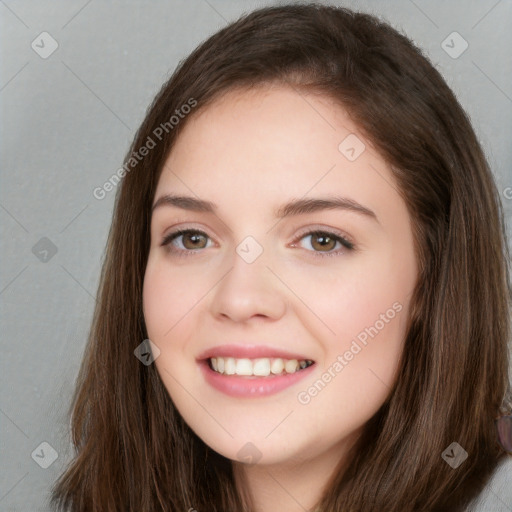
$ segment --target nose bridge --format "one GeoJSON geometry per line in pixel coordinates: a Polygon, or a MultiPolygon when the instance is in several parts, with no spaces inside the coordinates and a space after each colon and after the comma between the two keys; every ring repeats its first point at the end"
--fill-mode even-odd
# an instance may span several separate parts
{"type": "MultiPolygon", "coordinates": [[[[267,267],[272,265],[270,258],[270,248],[264,247],[263,241],[259,242],[254,236],[248,234],[234,249],[234,253],[230,259],[231,270],[226,277],[230,285],[243,290],[245,289],[252,294],[269,292],[273,289],[275,293],[276,283],[271,273],[267,267]]],[[[239,289],[237,293],[241,293],[239,289]]]]}
{"type": "Polygon", "coordinates": [[[265,249],[263,245],[263,241],[258,241],[253,235],[248,235],[238,244],[235,250],[240,259],[244,261],[247,265],[251,265],[259,259],[261,264],[262,255],[265,253],[264,259],[266,260],[268,256],[268,247],[265,249]]]}
{"type": "Polygon", "coordinates": [[[280,285],[279,281],[267,267],[273,267],[270,258],[271,251],[266,249],[255,237],[248,235],[235,248],[234,252],[229,259],[230,269],[219,282],[212,302],[212,306],[215,313],[230,317],[235,320],[241,320],[256,315],[262,315],[276,318],[282,315],[285,309],[285,302],[284,291],[280,285]]]}

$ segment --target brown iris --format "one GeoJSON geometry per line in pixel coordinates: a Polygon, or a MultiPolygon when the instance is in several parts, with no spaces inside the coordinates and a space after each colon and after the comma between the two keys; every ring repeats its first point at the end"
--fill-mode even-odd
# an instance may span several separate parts
{"type": "Polygon", "coordinates": [[[336,244],[336,240],[328,235],[323,233],[313,233],[309,235],[313,239],[311,244],[314,249],[323,249],[328,251],[334,248],[336,244]],[[313,241],[315,238],[320,241],[320,242],[316,248],[313,241]],[[330,243],[335,244],[331,247],[328,247],[330,243]]]}
{"type": "Polygon", "coordinates": [[[183,240],[183,246],[187,249],[192,249],[190,250],[199,249],[206,247],[206,237],[199,233],[190,232],[188,233],[184,233],[181,235],[183,240]],[[187,246],[186,240],[190,240],[192,246],[187,246]],[[200,245],[200,238],[204,239],[204,245],[200,245]]]}

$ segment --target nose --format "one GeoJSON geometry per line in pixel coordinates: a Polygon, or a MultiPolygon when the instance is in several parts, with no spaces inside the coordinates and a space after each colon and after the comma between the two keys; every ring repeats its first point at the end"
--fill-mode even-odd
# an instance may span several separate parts
{"type": "Polygon", "coordinates": [[[273,272],[271,261],[264,250],[260,256],[250,263],[235,251],[231,259],[232,266],[215,288],[212,296],[210,309],[213,315],[218,318],[228,318],[236,322],[243,322],[255,317],[262,317],[277,320],[283,316],[286,310],[286,289],[273,272]]]}

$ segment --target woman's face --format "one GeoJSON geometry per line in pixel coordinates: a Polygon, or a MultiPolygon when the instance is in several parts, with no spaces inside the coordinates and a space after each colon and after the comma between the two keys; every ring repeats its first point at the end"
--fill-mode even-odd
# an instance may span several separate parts
{"type": "Polygon", "coordinates": [[[245,92],[231,92],[189,120],[166,162],[156,190],[151,223],[151,246],[144,280],[143,301],[148,337],[161,350],[154,363],[172,400],[189,426],[213,449],[229,459],[273,464],[308,461],[327,453],[338,458],[390,394],[403,346],[409,303],[417,275],[410,218],[388,167],[344,110],[323,96],[300,94],[284,86],[245,92]],[[217,372],[210,368],[206,356],[216,357],[217,372]],[[187,196],[190,200],[159,200],[165,196],[187,196]],[[304,360],[314,361],[312,365],[292,373],[304,360]],[[197,206],[196,201],[208,202],[212,209],[197,206]],[[192,231],[169,238],[178,229],[192,231]]]}

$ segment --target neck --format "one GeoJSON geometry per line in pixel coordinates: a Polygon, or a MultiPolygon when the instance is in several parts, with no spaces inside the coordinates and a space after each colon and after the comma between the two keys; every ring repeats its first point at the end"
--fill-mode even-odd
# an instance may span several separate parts
{"type": "Polygon", "coordinates": [[[244,493],[252,504],[251,512],[314,512],[328,484],[333,476],[346,468],[346,454],[354,439],[349,440],[345,439],[336,446],[331,446],[328,450],[313,457],[288,460],[282,463],[270,464],[245,464],[238,462],[233,462],[235,480],[239,489],[243,489],[244,493]]]}

